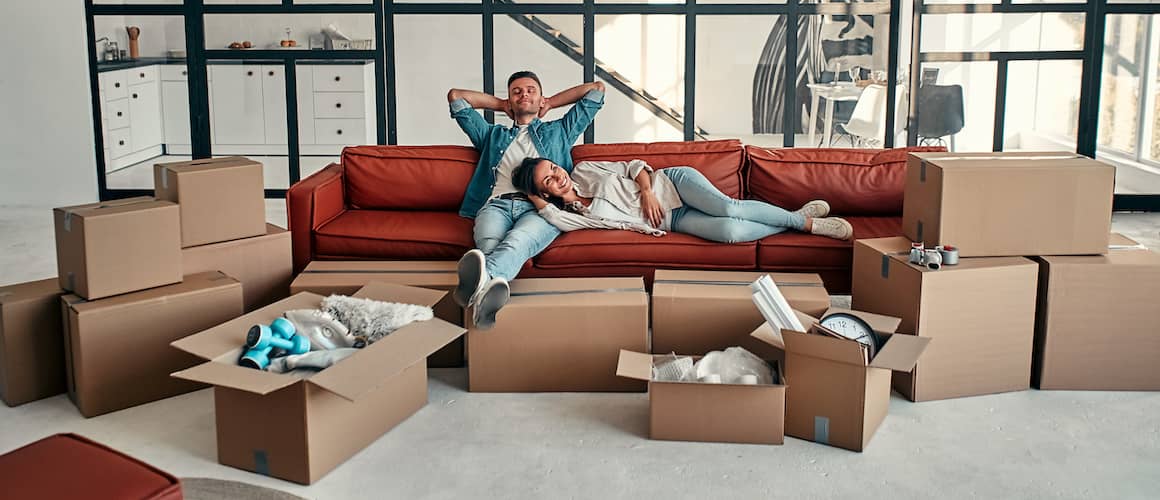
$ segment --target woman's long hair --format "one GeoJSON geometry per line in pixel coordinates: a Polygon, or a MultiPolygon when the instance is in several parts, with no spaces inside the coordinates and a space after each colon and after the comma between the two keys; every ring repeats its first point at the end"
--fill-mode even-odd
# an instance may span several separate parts
{"type": "Polygon", "coordinates": [[[525,159],[512,171],[512,181],[514,186],[521,192],[528,196],[541,196],[549,202],[558,208],[567,210],[568,208],[563,199],[557,196],[543,195],[535,184],[534,172],[536,165],[543,161],[547,161],[547,158],[537,157],[530,157],[525,159]]]}

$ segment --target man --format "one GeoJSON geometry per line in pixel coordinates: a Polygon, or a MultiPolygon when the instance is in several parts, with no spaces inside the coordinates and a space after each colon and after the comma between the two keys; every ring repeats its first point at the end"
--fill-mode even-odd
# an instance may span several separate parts
{"type": "Polygon", "coordinates": [[[453,299],[462,306],[474,306],[473,319],[477,327],[487,329],[494,325],[495,315],[511,296],[508,281],[514,278],[526,261],[540,252],[559,234],[559,230],[541,218],[533,205],[512,183],[511,172],[527,157],[544,157],[570,171],[572,167],[570,148],[589,125],[603,104],[604,85],[599,82],[578,85],[550,97],[543,97],[540,79],[531,71],[519,71],[508,78],[508,99],[502,99],[476,91],[452,89],[447,93],[451,115],[480,153],[480,158],[466,192],[460,211],[461,216],[475,219],[474,240],[477,248],[468,252],[458,263],[459,284],[453,292],[453,299]],[[488,124],[475,109],[483,109],[506,113],[515,123],[511,126],[488,124]],[[550,109],[576,103],[561,119],[548,122],[540,120],[550,109]]]}

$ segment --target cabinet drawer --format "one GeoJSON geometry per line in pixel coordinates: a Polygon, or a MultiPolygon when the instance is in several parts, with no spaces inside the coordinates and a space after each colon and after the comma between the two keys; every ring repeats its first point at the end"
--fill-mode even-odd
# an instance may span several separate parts
{"type": "Polygon", "coordinates": [[[125,71],[127,74],[127,83],[130,85],[144,84],[145,83],[156,82],[158,78],[158,66],[154,65],[130,69],[125,71]]]}
{"type": "Polygon", "coordinates": [[[335,65],[314,65],[313,74],[314,92],[359,92],[364,91],[364,69],[362,65],[355,66],[335,65]]]}
{"type": "Polygon", "coordinates": [[[109,72],[101,73],[100,80],[104,86],[106,98],[112,100],[124,98],[127,96],[127,83],[125,71],[113,71],[109,72]]]}
{"type": "Polygon", "coordinates": [[[160,66],[160,75],[162,81],[187,81],[187,66],[173,64],[175,65],[164,65],[160,66]]]}
{"type": "Polygon", "coordinates": [[[108,133],[109,139],[108,146],[110,154],[110,158],[117,159],[133,152],[131,141],[129,127],[117,130],[112,130],[108,133]]]}
{"type": "Polygon", "coordinates": [[[129,99],[120,99],[111,101],[106,104],[108,124],[110,130],[114,130],[124,128],[130,126],[130,120],[129,99]]]}
{"type": "Polygon", "coordinates": [[[316,118],[363,118],[365,113],[365,94],[360,92],[336,93],[316,92],[314,96],[314,113],[316,118]]]}
{"type": "Polygon", "coordinates": [[[365,143],[365,120],[361,119],[315,119],[315,128],[316,143],[326,145],[356,145],[365,143]]]}

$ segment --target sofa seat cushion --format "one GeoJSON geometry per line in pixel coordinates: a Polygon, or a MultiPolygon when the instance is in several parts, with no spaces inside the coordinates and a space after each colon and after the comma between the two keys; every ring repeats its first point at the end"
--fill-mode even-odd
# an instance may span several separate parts
{"type": "Polygon", "coordinates": [[[686,234],[670,233],[662,237],[657,237],[624,230],[579,230],[561,234],[547,249],[534,259],[536,267],[543,270],[586,268],[592,269],[592,275],[601,275],[599,269],[610,265],[635,266],[675,267],[691,266],[701,269],[754,269],[757,243],[725,244],[715,243],[686,234]]]}
{"type": "Polygon", "coordinates": [[[0,456],[0,497],[18,499],[58,499],[127,500],[149,499],[156,500],[180,500],[182,496],[181,484],[177,478],[163,471],[111,448],[74,434],[57,434],[40,440],[0,456]]]}
{"type": "Polygon", "coordinates": [[[796,209],[812,199],[823,199],[830,203],[833,214],[841,216],[867,215],[884,216],[901,214],[909,152],[946,150],[940,147],[922,147],[879,150],[855,149],[811,149],[807,148],[771,149],[750,146],[746,148],[750,159],[748,178],[748,196],[769,202],[790,210],[796,209]]]}
{"type": "MultiPolygon", "coordinates": [[[[759,240],[757,254],[758,266],[764,269],[851,269],[853,241],[844,241],[798,232],[785,232],[759,240]]],[[[865,239],[896,236],[902,235],[901,217],[846,217],[854,229],[854,239],[865,239]]]]}
{"type": "Polygon", "coordinates": [[[708,180],[724,193],[735,198],[741,198],[743,194],[742,179],[742,168],[744,164],[745,152],[741,142],[735,139],[709,141],[641,143],[598,144],[577,145],[572,150],[573,162],[590,161],[625,161],[640,159],[657,169],[675,166],[691,166],[705,175],[708,180]]]}
{"type": "Polygon", "coordinates": [[[472,232],[473,220],[458,216],[456,212],[366,210],[348,210],[317,230],[315,234],[315,255],[320,258],[412,259],[433,260],[457,260],[468,250],[474,247],[472,232]]]}

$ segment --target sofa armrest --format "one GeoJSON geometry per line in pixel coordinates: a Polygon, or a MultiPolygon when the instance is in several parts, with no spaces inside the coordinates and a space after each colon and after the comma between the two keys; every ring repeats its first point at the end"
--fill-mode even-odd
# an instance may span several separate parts
{"type": "Polygon", "coordinates": [[[345,211],[346,207],[343,168],[340,164],[334,163],[293,185],[287,192],[287,213],[291,234],[294,273],[300,273],[313,258],[313,232],[345,211]]]}

